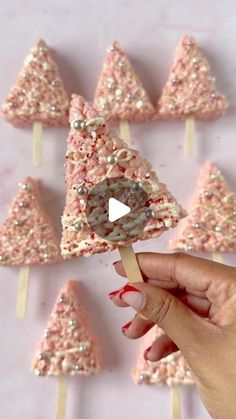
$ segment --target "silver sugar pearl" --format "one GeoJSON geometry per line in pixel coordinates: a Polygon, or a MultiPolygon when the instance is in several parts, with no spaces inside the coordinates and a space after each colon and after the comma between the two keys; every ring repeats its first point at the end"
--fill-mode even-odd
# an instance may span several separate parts
{"type": "Polygon", "coordinates": [[[29,190],[29,185],[24,183],[19,183],[18,186],[24,190],[29,190]]]}
{"type": "Polygon", "coordinates": [[[110,164],[114,164],[117,160],[117,156],[116,156],[112,154],[107,157],[107,162],[110,164]]]}
{"type": "Polygon", "coordinates": [[[139,190],[140,187],[139,182],[136,182],[132,184],[132,189],[135,190],[139,190]]]}
{"type": "Polygon", "coordinates": [[[60,111],[59,108],[53,105],[51,105],[51,111],[54,112],[59,112],[60,111]]]}
{"type": "Polygon", "coordinates": [[[80,345],[79,346],[79,352],[83,352],[86,351],[87,347],[87,346],[82,344],[80,345]]]}
{"type": "Polygon", "coordinates": [[[22,226],[23,224],[24,223],[20,220],[15,220],[14,224],[17,226],[22,226]]]}
{"type": "Polygon", "coordinates": [[[37,359],[38,357],[38,360],[42,361],[40,360],[45,360],[46,358],[46,357],[45,353],[39,353],[37,359]]]}
{"type": "Polygon", "coordinates": [[[21,201],[20,203],[19,201],[19,207],[22,208],[27,207],[27,204],[25,202],[21,201]]]}
{"type": "Polygon", "coordinates": [[[173,101],[172,103],[169,103],[168,108],[170,111],[174,111],[176,109],[176,105],[173,101]]]}
{"type": "Polygon", "coordinates": [[[77,230],[81,230],[82,229],[82,225],[81,222],[76,222],[74,225],[75,229],[77,230]]]}
{"type": "Polygon", "coordinates": [[[236,216],[236,211],[233,211],[232,215],[235,216],[236,216]]]}
{"type": "Polygon", "coordinates": [[[46,329],[44,335],[45,338],[48,338],[50,335],[50,333],[48,329],[46,329]]]}
{"type": "Polygon", "coordinates": [[[44,253],[43,256],[44,259],[46,260],[50,258],[50,254],[48,253],[44,253]]]}
{"type": "Polygon", "coordinates": [[[215,231],[216,232],[221,232],[221,227],[217,225],[217,227],[216,225],[214,229],[215,231]]]}
{"type": "Polygon", "coordinates": [[[191,39],[190,39],[185,43],[189,46],[192,47],[194,44],[193,40],[191,39]]]}
{"type": "Polygon", "coordinates": [[[178,84],[179,82],[179,80],[177,76],[174,76],[171,80],[173,84],[178,84]]]}
{"type": "Polygon", "coordinates": [[[35,374],[38,376],[43,376],[44,374],[42,370],[37,369],[36,371],[35,369],[35,374]]]}
{"type": "Polygon", "coordinates": [[[73,319],[69,320],[69,324],[68,322],[69,326],[76,326],[77,322],[76,319],[73,319]]]}
{"type": "Polygon", "coordinates": [[[212,91],[210,95],[211,98],[213,99],[217,97],[217,93],[214,91],[212,91]]]}
{"type": "Polygon", "coordinates": [[[131,99],[132,97],[131,93],[127,93],[126,97],[128,98],[126,99],[131,99]]]}
{"type": "Polygon", "coordinates": [[[200,59],[197,57],[193,57],[192,62],[195,66],[196,65],[200,62],[200,59]]]}
{"type": "Polygon", "coordinates": [[[80,119],[76,120],[73,122],[73,128],[79,131],[82,129],[83,129],[84,125],[84,121],[82,120],[78,120],[80,119]]]}
{"type": "Polygon", "coordinates": [[[148,209],[145,211],[145,215],[147,219],[153,218],[155,215],[154,211],[152,209],[148,209]]]}
{"type": "Polygon", "coordinates": [[[78,371],[79,371],[83,368],[82,367],[80,364],[76,364],[75,366],[75,370],[78,371]]]}
{"type": "Polygon", "coordinates": [[[187,249],[188,251],[192,251],[193,250],[193,246],[191,245],[187,245],[187,249]]]}
{"type": "Polygon", "coordinates": [[[58,299],[59,303],[64,303],[66,300],[64,295],[60,295],[58,299]]]}
{"type": "Polygon", "coordinates": [[[0,262],[3,262],[5,258],[4,257],[3,255],[0,255],[0,262]]]}
{"type": "Polygon", "coordinates": [[[213,194],[211,191],[207,190],[205,191],[204,192],[205,197],[210,198],[214,195],[213,194]]]}
{"type": "Polygon", "coordinates": [[[198,229],[202,227],[203,226],[199,223],[195,223],[194,225],[193,223],[193,228],[198,229]]]}
{"type": "Polygon", "coordinates": [[[141,372],[139,375],[139,379],[140,381],[144,381],[147,377],[145,373],[146,372],[141,372]]]}
{"type": "Polygon", "coordinates": [[[53,80],[51,83],[51,85],[54,86],[52,87],[57,86],[58,82],[57,80],[53,80]]]}
{"type": "Polygon", "coordinates": [[[143,100],[139,99],[141,100],[138,100],[136,103],[136,107],[137,109],[141,109],[142,108],[144,104],[143,100]]]}
{"type": "Polygon", "coordinates": [[[77,188],[77,192],[79,195],[83,195],[87,194],[88,190],[84,185],[82,185],[77,188]]]}

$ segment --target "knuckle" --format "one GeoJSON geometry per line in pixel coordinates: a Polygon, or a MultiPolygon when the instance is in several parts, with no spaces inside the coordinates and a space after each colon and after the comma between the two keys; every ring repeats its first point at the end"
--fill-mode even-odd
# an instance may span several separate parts
{"type": "Polygon", "coordinates": [[[181,264],[182,264],[184,260],[186,255],[185,254],[180,252],[177,252],[173,254],[173,258],[174,258],[173,262],[172,271],[172,275],[171,275],[174,281],[178,276],[178,269],[181,264]]]}
{"type": "Polygon", "coordinates": [[[168,319],[170,317],[170,313],[173,309],[174,304],[175,306],[175,301],[171,296],[169,297],[162,298],[159,302],[156,302],[152,301],[150,309],[151,320],[159,326],[162,327],[168,319]]]}

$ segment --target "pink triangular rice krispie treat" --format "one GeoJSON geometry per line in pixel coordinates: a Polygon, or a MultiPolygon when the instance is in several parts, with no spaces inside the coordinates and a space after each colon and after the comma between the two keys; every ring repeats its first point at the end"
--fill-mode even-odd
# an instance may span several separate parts
{"type": "Polygon", "coordinates": [[[214,119],[223,115],[228,108],[229,104],[225,97],[216,90],[215,85],[215,78],[211,75],[208,62],[199,49],[194,39],[190,36],[186,35],[180,39],[175,53],[174,58],[167,81],[164,87],[160,98],[157,105],[158,116],[163,119],[184,119],[191,115],[200,120],[214,119]]]}
{"type": "Polygon", "coordinates": [[[61,260],[60,250],[53,226],[44,209],[40,194],[37,180],[27,177],[24,182],[19,184],[19,189],[17,195],[12,204],[7,218],[0,230],[0,265],[13,266],[36,265],[41,264],[56,263],[61,260]]]}
{"type": "Polygon", "coordinates": [[[132,375],[133,379],[136,384],[146,384],[159,386],[166,385],[172,386],[173,385],[181,385],[194,384],[194,382],[187,364],[182,355],[180,351],[171,354],[157,362],[146,361],[144,358],[144,352],[156,339],[159,336],[163,333],[161,329],[157,327],[153,327],[151,331],[149,331],[143,340],[141,347],[140,353],[137,364],[132,371],[132,375]]]}
{"type": "Polygon", "coordinates": [[[236,252],[236,194],[231,191],[219,169],[213,162],[206,162],[201,169],[199,178],[189,211],[189,215],[185,220],[181,221],[176,237],[170,241],[170,248],[178,250],[191,250],[199,252],[236,252]]]}
{"type": "MultiPolygon", "coordinates": [[[[64,258],[82,255],[86,256],[111,250],[120,245],[127,246],[133,242],[160,236],[165,230],[176,226],[177,222],[184,216],[182,209],[167,189],[165,185],[160,182],[154,170],[149,162],[141,158],[138,152],[128,147],[116,134],[112,133],[90,103],[86,102],[81,96],[73,95],[70,114],[71,128],[68,139],[66,172],[67,192],[66,204],[62,220],[63,230],[61,244],[61,251],[64,258]],[[128,241],[115,243],[99,237],[89,226],[86,217],[86,198],[90,190],[96,185],[105,179],[116,177],[131,179],[141,185],[146,192],[149,200],[147,206],[151,216],[141,234],[128,241]]],[[[99,212],[99,207],[95,210],[99,212]]]]}
{"type": "Polygon", "coordinates": [[[8,96],[2,108],[2,114],[7,121],[15,125],[22,126],[30,126],[36,121],[42,122],[44,126],[51,127],[59,127],[68,125],[69,99],[67,92],[66,92],[56,64],[50,54],[49,49],[45,42],[40,39],[25,59],[23,67],[14,86],[12,87],[8,96]]]}
{"type": "Polygon", "coordinates": [[[94,100],[94,106],[100,114],[107,120],[118,121],[127,120],[131,122],[137,122],[151,119],[155,112],[155,110],[143,86],[130,61],[126,55],[122,47],[118,42],[114,42],[112,46],[108,49],[96,90],[94,100]]]}
{"type": "Polygon", "coordinates": [[[32,370],[37,376],[57,376],[63,374],[78,375],[90,375],[100,372],[104,367],[103,359],[100,347],[96,339],[86,312],[83,306],[80,304],[76,290],[77,281],[69,281],[65,283],[61,289],[53,310],[49,318],[46,330],[37,350],[35,357],[33,361],[32,370]]]}

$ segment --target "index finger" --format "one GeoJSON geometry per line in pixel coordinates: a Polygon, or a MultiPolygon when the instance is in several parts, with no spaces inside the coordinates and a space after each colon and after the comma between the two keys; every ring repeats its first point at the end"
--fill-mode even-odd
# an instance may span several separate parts
{"type": "MultiPolygon", "coordinates": [[[[160,280],[173,281],[185,287],[189,287],[201,291],[207,291],[213,281],[221,278],[232,280],[235,276],[235,268],[189,255],[182,253],[163,254],[161,253],[138,253],[137,257],[140,268],[145,279],[155,279],[160,280]]],[[[118,261],[114,266],[119,275],[126,277],[125,271],[121,261],[118,261]]]]}

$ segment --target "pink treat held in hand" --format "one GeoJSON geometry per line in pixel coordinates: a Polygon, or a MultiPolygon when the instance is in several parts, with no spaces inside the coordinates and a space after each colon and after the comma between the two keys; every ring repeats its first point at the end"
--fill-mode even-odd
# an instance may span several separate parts
{"type": "Polygon", "coordinates": [[[114,42],[112,46],[108,49],[96,90],[93,104],[101,116],[104,116],[105,120],[118,121],[126,120],[130,122],[138,122],[148,120],[152,117],[155,112],[155,110],[142,84],[131,63],[125,53],[122,47],[118,42],[114,42]]]}
{"type": "Polygon", "coordinates": [[[42,199],[40,194],[37,180],[27,177],[24,182],[19,184],[19,189],[17,195],[12,204],[7,218],[0,230],[0,265],[11,266],[37,265],[53,263],[59,262],[61,258],[60,250],[53,226],[43,207],[42,199]]]}
{"type": "Polygon", "coordinates": [[[39,345],[32,366],[32,371],[39,376],[58,376],[62,374],[77,375],[90,375],[100,372],[104,367],[102,355],[100,347],[96,339],[90,323],[84,308],[79,301],[76,290],[77,282],[69,280],[65,283],[61,289],[53,310],[49,318],[47,327],[45,331],[44,336],[39,345]]]}
{"type": "Polygon", "coordinates": [[[194,384],[194,382],[187,364],[182,355],[179,351],[171,354],[160,360],[156,362],[146,361],[144,358],[144,353],[145,349],[151,345],[157,338],[163,334],[162,330],[155,326],[144,338],[137,364],[132,371],[132,375],[133,379],[136,384],[145,384],[157,386],[161,386],[166,385],[170,386],[177,385],[185,385],[194,384]]]}
{"type": "Polygon", "coordinates": [[[158,117],[162,119],[185,119],[189,116],[193,116],[196,119],[202,120],[215,119],[223,115],[226,111],[229,105],[225,97],[216,90],[215,83],[215,78],[211,75],[208,62],[199,49],[194,39],[187,35],[181,38],[177,47],[167,82],[163,89],[162,93],[157,105],[158,117]]]}
{"type": "MultiPolygon", "coordinates": [[[[174,198],[167,189],[165,185],[160,182],[153,168],[149,162],[141,158],[138,152],[130,148],[106,126],[103,119],[93,107],[80,96],[74,95],[71,103],[70,120],[71,128],[68,139],[66,171],[67,194],[65,210],[62,219],[63,230],[61,244],[61,251],[64,258],[82,255],[86,256],[115,249],[119,246],[127,246],[138,240],[144,240],[159,236],[166,230],[175,226],[185,214],[174,198]],[[109,178],[130,179],[145,190],[148,199],[144,207],[150,215],[144,229],[135,237],[127,241],[119,240],[115,243],[99,236],[89,225],[86,216],[86,204],[90,191],[96,186],[109,178]]],[[[97,219],[104,214],[98,200],[94,212],[97,219]]],[[[128,226],[122,225],[123,230],[128,226]]]]}
{"type": "Polygon", "coordinates": [[[37,121],[42,123],[46,127],[59,127],[68,125],[69,99],[67,92],[66,92],[56,64],[50,54],[49,49],[45,42],[40,39],[35,47],[31,51],[26,58],[22,69],[15,84],[11,89],[3,105],[2,110],[3,117],[9,122],[17,126],[30,126],[37,121]]]}
{"type": "Polygon", "coordinates": [[[191,205],[189,211],[189,216],[181,222],[175,238],[170,241],[170,246],[172,249],[179,250],[203,252],[236,252],[236,194],[231,191],[219,169],[213,162],[206,162],[201,170],[196,190],[193,196],[191,205]]]}

